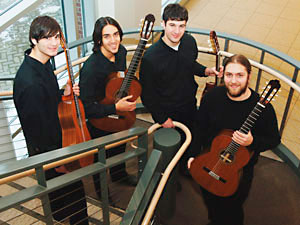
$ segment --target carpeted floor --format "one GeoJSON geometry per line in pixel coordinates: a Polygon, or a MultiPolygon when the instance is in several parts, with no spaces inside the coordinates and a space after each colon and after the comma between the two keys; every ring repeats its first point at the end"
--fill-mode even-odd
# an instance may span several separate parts
{"type": "MultiPolygon", "coordinates": [[[[245,215],[245,225],[300,225],[300,180],[286,164],[269,159],[264,157],[260,157],[259,161],[255,168],[255,175],[249,197],[246,202],[244,207],[245,215]]],[[[202,199],[200,190],[193,180],[180,176],[180,181],[183,187],[182,191],[177,193],[177,200],[175,216],[171,220],[167,221],[167,225],[205,225],[208,223],[207,216],[207,211],[202,199]]]]}

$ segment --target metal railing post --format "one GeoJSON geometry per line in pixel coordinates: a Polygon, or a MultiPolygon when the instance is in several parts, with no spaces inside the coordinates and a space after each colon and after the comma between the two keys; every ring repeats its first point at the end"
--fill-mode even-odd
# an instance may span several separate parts
{"type": "MultiPolygon", "coordinates": [[[[46,194],[40,197],[41,200],[44,214],[45,218],[45,221],[47,225],[52,225],[53,223],[51,206],[50,205],[50,201],[49,196],[50,195],[46,194]]],[[[47,183],[45,175],[45,171],[44,171],[42,166],[37,168],[36,169],[36,173],[37,183],[42,186],[45,187],[47,187],[47,183]]]]}
{"type": "Polygon", "coordinates": [[[148,134],[146,131],[146,133],[140,136],[139,135],[138,142],[138,146],[141,148],[146,149],[146,153],[139,156],[138,159],[138,178],[140,178],[143,171],[146,165],[148,157],[147,154],[149,150],[148,149],[148,134]]]}
{"type": "MultiPolygon", "coordinates": [[[[180,142],[181,138],[179,132],[173,129],[162,128],[164,129],[160,129],[154,133],[153,148],[162,151],[162,158],[159,171],[164,171],[177,152],[180,146],[180,142]]],[[[157,208],[157,215],[160,220],[166,221],[173,217],[176,207],[176,195],[178,184],[179,186],[178,179],[178,167],[175,167],[168,180],[162,195],[158,203],[157,208]]]]}
{"type": "MultiPolygon", "coordinates": [[[[286,121],[288,113],[289,113],[290,106],[294,92],[294,90],[295,89],[291,88],[290,89],[286,105],[282,119],[281,126],[280,124],[280,129],[279,131],[281,136],[282,136],[286,121]]],[[[292,80],[294,82],[296,82],[298,74],[299,69],[297,68],[295,68],[292,80]]]]}
{"type": "MultiPolygon", "coordinates": [[[[103,223],[104,225],[108,225],[110,224],[109,213],[109,193],[107,179],[107,171],[105,170],[101,172],[100,173],[100,182],[101,192],[102,209],[103,223]]],[[[106,162],[106,149],[103,147],[98,150],[98,162],[105,164],[106,162]]],[[[96,191],[97,193],[97,190],[96,191]]]]}

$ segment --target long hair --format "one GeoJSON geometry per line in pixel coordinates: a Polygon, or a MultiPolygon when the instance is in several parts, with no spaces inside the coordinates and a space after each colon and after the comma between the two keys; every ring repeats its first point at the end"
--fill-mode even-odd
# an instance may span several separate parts
{"type": "Polygon", "coordinates": [[[35,45],[33,44],[32,39],[34,39],[38,42],[41,39],[55,36],[57,33],[61,34],[62,32],[61,28],[57,21],[53,18],[48,16],[37,16],[32,22],[30,28],[29,35],[29,39],[31,48],[34,48],[35,45]]]}
{"type": "Polygon", "coordinates": [[[224,66],[224,71],[226,70],[226,66],[230,63],[237,63],[245,67],[249,76],[250,72],[251,74],[251,65],[248,59],[243,55],[239,54],[236,54],[226,59],[224,66]]]}
{"type": "Polygon", "coordinates": [[[188,13],[187,9],[179,4],[168,4],[165,8],[163,13],[162,18],[165,23],[169,20],[186,21],[187,23],[188,19],[188,13]]]}
{"type": "Polygon", "coordinates": [[[94,46],[93,47],[93,52],[99,51],[102,44],[102,36],[103,28],[107,25],[112,25],[116,27],[118,31],[120,36],[120,40],[122,41],[123,32],[119,24],[116,20],[112,18],[107,16],[108,17],[102,17],[97,20],[94,26],[93,37],[94,46]]]}

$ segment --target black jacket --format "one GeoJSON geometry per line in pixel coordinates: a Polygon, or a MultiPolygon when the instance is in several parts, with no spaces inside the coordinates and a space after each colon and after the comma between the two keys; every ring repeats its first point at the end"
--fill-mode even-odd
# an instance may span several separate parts
{"type": "Polygon", "coordinates": [[[30,49],[25,52],[25,57],[23,62],[18,70],[14,81],[13,92],[13,97],[15,105],[24,134],[30,156],[33,155],[51,150],[61,147],[61,129],[58,114],[58,104],[61,100],[61,96],[64,92],[59,90],[56,76],[54,75],[50,61],[44,64],[29,56],[31,50],[30,49]]]}
{"type": "Polygon", "coordinates": [[[193,75],[204,76],[206,67],[197,62],[198,51],[196,41],[192,36],[185,33],[182,38],[179,47],[177,51],[166,45],[162,39],[161,39],[150,47],[145,53],[141,63],[140,72],[140,80],[142,87],[142,102],[151,113],[153,118],[157,122],[162,123],[166,121],[168,117],[168,112],[180,111],[183,108],[188,104],[196,104],[196,92],[198,87],[193,75]]]}

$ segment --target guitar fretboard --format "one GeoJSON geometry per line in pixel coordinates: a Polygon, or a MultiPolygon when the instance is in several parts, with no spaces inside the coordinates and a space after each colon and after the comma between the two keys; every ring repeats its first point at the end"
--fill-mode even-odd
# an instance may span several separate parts
{"type": "Polygon", "coordinates": [[[126,96],[128,92],[132,80],[134,79],[136,71],[146,46],[147,40],[145,39],[140,39],[140,40],[134,54],[129,66],[128,70],[125,77],[123,81],[119,92],[117,98],[119,98],[119,99],[126,96]]]}
{"type": "MultiPolygon", "coordinates": [[[[250,131],[261,114],[265,106],[259,102],[258,102],[243,124],[239,130],[241,132],[245,134],[246,134],[250,131]]],[[[226,151],[228,151],[233,154],[237,151],[240,146],[241,145],[235,142],[236,141],[231,141],[231,142],[226,149],[226,151]]]]}

